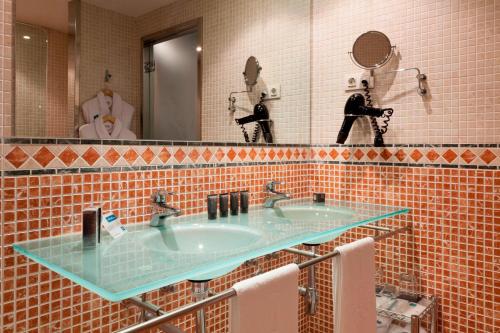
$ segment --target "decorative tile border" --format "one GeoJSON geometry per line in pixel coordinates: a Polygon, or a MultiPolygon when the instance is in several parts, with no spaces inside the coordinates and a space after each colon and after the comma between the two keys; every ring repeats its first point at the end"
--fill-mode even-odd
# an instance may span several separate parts
{"type": "Polygon", "coordinates": [[[486,145],[388,145],[385,147],[375,147],[366,145],[334,146],[311,146],[311,159],[317,162],[334,162],[352,164],[382,164],[416,166],[451,167],[472,168],[489,168],[496,169],[500,167],[500,145],[494,144],[486,145]]]}
{"type": "Polygon", "coordinates": [[[220,145],[198,146],[182,145],[178,143],[174,145],[112,145],[74,144],[4,143],[3,148],[4,154],[2,170],[8,172],[26,170],[54,170],[92,168],[130,168],[139,169],[143,167],[155,167],[232,164],[253,163],[294,163],[309,160],[309,148],[304,146],[276,146],[272,145],[246,146],[226,146],[220,145]]]}
{"type": "Polygon", "coordinates": [[[136,144],[125,145],[121,144],[116,145],[106,141],[102,144],[78,143],[68,143],[62,144],[42,143],[41,139],[20,139],[13,143],[9,138],[3,146],[2,170],[8,173],[25,171],[43,173],[67,173],[77,169],[83,172],[97,172],[105,168],[117,168],[117,170],[138,170],[150,168],[188,167],[197,167],[219,165],[275,163],[301,163],[305,162],[351,164],[371,164],[421,167],[425,166],[440,167],[496,169],[500,168],[500,145],[495,144],[475,145],[389,145],[380,148],[367,145],[332,145],[324,146],[314,145],[310,146],[298,145],[283,146],[279,145],[206,145],[190,145],[189,143],[173,142],[169,144],[146,145],[136,144]]]}

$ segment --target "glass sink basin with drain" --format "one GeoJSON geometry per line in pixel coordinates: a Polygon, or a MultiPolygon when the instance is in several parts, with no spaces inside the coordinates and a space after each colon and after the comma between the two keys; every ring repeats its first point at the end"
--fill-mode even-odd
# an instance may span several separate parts
{"type": "Polygon", "coordinates": [[[351,229],[408,212],[409,209],[353,202],[328,202],[326,206],[311,205],[310,200],[293,200],[279,203],[276,208],[252,208],[248,214],[208,220],[205,214],[169,218],[163,227],[152,227],[147,223],[127,225],[128,232],[116,240],[104,234],[99,245],[89,248],[83,247],[81,234],[70,234],[13,244],[15,251],[21,254],[110,301],[119,301],[186,280],[207,280],[226,274],[246,261],[301,244],[313,244],[328,241],[351,229]]]}

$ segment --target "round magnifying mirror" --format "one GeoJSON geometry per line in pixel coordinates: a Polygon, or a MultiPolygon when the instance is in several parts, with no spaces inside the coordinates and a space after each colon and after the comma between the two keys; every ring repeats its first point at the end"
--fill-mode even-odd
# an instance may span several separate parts
{"type": "Polygon", "coordinates": [[[361,67],[367,69],[373,69],[381,67],[389,61],[393,53],[393,48],[389,39],[385,34],[377,31],[368,31],[358,37],[354,43],[351,55],[356,64],[361,67]]]}
{"type": "Polygon", "coordinates": [[[253,56],[252,56],[248,58],[245,66],[245,70],[243,74],[245,78],[246,85],[249,86],[253,86],[257,84],[257,82],[261,68],[257,59],[253,56]]]}

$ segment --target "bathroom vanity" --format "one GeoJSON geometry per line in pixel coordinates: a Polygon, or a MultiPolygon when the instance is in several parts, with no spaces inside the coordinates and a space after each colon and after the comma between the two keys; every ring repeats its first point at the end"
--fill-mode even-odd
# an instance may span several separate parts
{"type": "Polygon", "coordinates": [[[188,216],[170,219],[161,227],[152,227],[148,224],[127,225],[128,232],[118,239],[113,239],[109,236],[102,237],[101,243],[93,248],[83,248],[81,234],[73,234],[36,240],[14,244],[14,250],[110,301],[120,301],[185,280],[206,281],[228,273],[246,261],[278,251],[284,250],[304,243],[317,244],[329,241],[352,228],[368,225],[380,220],[407,213],[409,209],[352,202],[329,202],[325,204],[312,204],[308,201],[292,200],[272,209],[256,208],[245,214],[209,221],[205,215],[188,216]]]}

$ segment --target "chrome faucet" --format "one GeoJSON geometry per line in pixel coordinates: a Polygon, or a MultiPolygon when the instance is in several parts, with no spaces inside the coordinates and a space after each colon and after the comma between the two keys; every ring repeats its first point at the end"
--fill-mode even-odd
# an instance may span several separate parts
{"type": "Polygon", "coordinates": [[[162,191],[158,191],[152,195],[153,214],[151,219],[150,226],[155,227],[159,227],[164,225],[165,219],[171,216],[178,216],[182,214],[181,210],[177,208],[167,205],[166,200],[167,195],[173,195],[176,193],[172,192],[162,191]]]}
{"type": "Polygon", "coordinates": [[[274,208],[275,203],[279,201],[286,200],[290,200],[291,198],[289,194],[282,192],[277,191],[275,188],[276,185],[284,184],[283,183],[275,181],[269,181],[265,186],[265,188],[266,192],[271,194],[272,195],[265,199],[264,206],[266,208],[274,208]]]}

